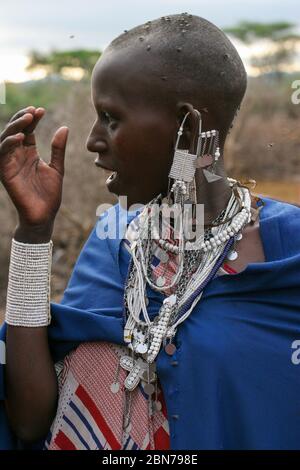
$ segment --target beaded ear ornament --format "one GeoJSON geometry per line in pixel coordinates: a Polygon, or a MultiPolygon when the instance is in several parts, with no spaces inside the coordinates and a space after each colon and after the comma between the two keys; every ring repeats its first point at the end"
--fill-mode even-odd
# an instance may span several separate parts
{"type": "Polygon", "coordinates": [[[170,193],[173,194],[173,198],[175,203],[183,202],[187,200],[196,203],[195,183],[194,179],[197,168],[202,168],[204,176],[209,184],[223,178],[216,174],[216,166],[220,157],[219,138],[219,131],[213,130],[202,132],[202,119],[201,114],[198,110],[194,110],[198,116],[198,131],[196,152],[193,153],[194,142],[191,143],[190,149],[179,149],[180,139],[183,133],[185,123],[190,113],[189,111],[185,116],[178,131],[177,138],[175,146],[173,162],[169,174],[169,201],[170,199],[170,193]]]}

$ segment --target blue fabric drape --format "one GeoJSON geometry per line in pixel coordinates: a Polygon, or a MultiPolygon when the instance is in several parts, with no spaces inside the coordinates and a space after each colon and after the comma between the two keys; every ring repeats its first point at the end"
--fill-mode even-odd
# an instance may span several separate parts
{"type": "MultiPolygon", "coordinates": [[[[300,367],[292,362],[292,342],[300,337],[300,208],[264,197],[265,204],[260,213],[260,231],[267,262],[249,264],[243,272],[234,275],[217,277],[209,283],[190,317],[180,327],[176,336],[177,352],[171,357],[161,350],[157,360],[157,369],[167,405],[171,436],[171,449],[300,449],[300,367]]],[[[48,330],[53,361],[61,359],[83,341],[108,341],[123,345],[123,302],[124,286],[130,255],[120,244],[127,222],[135,215],[130,215],[128,221],[118,204],[100,218],[82,250],[60,304],[51,303],[52,322],[48,330]],[[112,217],[122,221],[116,239],[100,239],[112,217]]],[[[0,449],[14,449],[18,444],[7,423],[3,403],[5,396],[4,367],[4,363],[0,367],[0,449]]],[[[148,289],[150,316],[156,315],[162,301],[162,295],[148,289]]],[[[0,340],[5,342],[5,324],[0,331],[0,340]]]]}

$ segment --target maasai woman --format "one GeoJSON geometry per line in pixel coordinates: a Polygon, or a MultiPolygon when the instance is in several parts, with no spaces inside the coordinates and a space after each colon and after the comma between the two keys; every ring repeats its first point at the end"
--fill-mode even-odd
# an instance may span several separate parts
{"type": "Polygon", "coordinates": [[[96,112],[96,119],[87,142],[88,149],[97,154],[96,165],[112,172],[107,182],[108,190],[120,196],[127,195],[128,213],[120,203],[101,216],[82,250],[60,305],[49,302],[53,224],[61,202],[67,127],[60,128],[53,137],[50,164],[45,163],[38,155],[34,131],[45,110],[29,107],[14,116],[1,134],[0,159],[1,179],[18,212],[19,220],[12,244],[5,325],[2,329],[2,351],[6,347],[6,362],[3,358],[1,426],[2,448],[16,447],[16,439],[50,449],[279,449],[300,447],[300,375],[293,352],[299,334],[299,300],[300,272],[299,209],[289,204],[253,197],[249,188],[226,176],[223,156],[226,137],[246,90],[246,74],[239,55],[229,40],[216,26],[199,17],[183,14],[158,19],[124,33],[110,44],[95,67],[92,78],[92,97],[96,112]],[[184,215],[188,207],[194,235],[188,237],[184,215]],[[131,205],[142,204],[136,212],[131,205]]]}

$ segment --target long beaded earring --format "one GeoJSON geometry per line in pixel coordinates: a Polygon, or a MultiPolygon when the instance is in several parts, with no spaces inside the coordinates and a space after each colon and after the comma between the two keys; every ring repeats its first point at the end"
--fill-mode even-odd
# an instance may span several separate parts
{"type": "Polygon", "coordinates": [[[176,203],[182,203],[189,201],[196,205],[195,174],[197,168],[202,168],[203,173],[208,183],[211,183],[224,178],[216,173],[217,164],[220,157],[219,134],[219,130],[213,130],[202,132],[202,119],[201,114],[198,110],[194,110],[198,116],[198,134],[197,149],[195,154],[186,149],[180,149],[178,148],[181,137],[183,133],[184,125],[190,112],[185,115],[178,131],[175,147],[173,161],[169,175],[169,189],[168,200],[170,204],[171,194],[173,194],[173,201],[176,203]]]}
{"type": "MultiPolygon", "coordinates": [[[[197,154],[191,153],[185,149],[182,150],[178,148],[181,136],[182,136],[185,122],[190,113],[189,111],[184,117],[179,129],[175,146],[173,162],[169,174],[169,202],[170,200],[170,193],[173,193],[173,199],[175,203],[183,203],[188,200],[194,202],[194,182],[196,167],[195,163],[197,159],[197,154]]],[[[201,114],[196,110],[199,120],[199,134],[201,131],[201,114]]]]}
{"type": "Polygon", "coordinates": [[[222,179],[223,177],[216,174],[216,167],[220,156],[219,139],[219,131],[213,130],[202,132],[202,118],[201,113],[195,109],[194,110],[198,118],[198,130],[194,129],[194,135],[189,149],[179,149],[179,143],[184,129],[184,125],[191,112],[189,112],[185,115],[178,131],[177,138],[175,146],[173,162],[169,174],[169,187],[167,199],[169,204],[173,203],[180,206],[180,217],[179,224],[182,231],[183,216],[185,204],[191,204],[192,212],[192,220],[194,224],[197,200],[197,196],[195,174],[197,168],[201,168],[208,183],[222,179]],[[196,153],[194,153],[195,144],[197,141],[196,153]]]}
{"type": "Polygon", "coordinates": [[[208,183],[210,183],[222,179],[222,176],[216,174],[216,167],[220,156],[219,139],[219,132],[216,130],[209,130],[211,131],[201,132],[199,135],[197,149],[197,159],[195,162],[195,166],[198,168],[202,168],[203,173],[208,183]]]}

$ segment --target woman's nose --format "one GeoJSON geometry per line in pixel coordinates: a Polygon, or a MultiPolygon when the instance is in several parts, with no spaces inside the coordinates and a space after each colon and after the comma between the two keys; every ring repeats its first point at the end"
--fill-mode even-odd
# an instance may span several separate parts
{"type": "Polygon", "coordinates": [[[92,131],[87,140],[86,145],[87,150],[90,152],[102,153],[107,150],[107,144],[104,139],[99,137],[96,133],[93,132],[92,131]]]}

